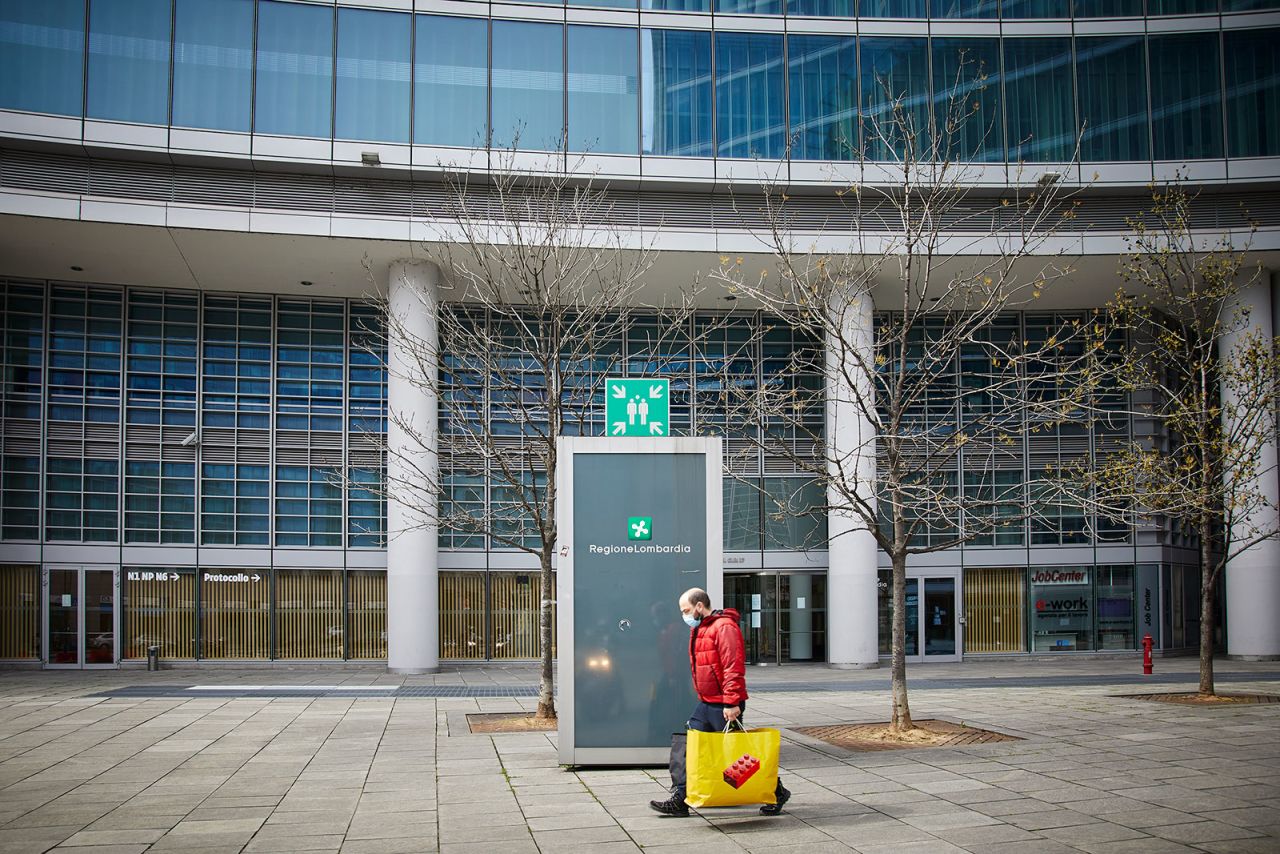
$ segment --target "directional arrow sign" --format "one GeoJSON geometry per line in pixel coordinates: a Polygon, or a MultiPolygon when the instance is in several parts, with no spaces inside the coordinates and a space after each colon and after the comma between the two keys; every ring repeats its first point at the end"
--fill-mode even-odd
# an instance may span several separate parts
{"type": "Polygon", "coordinates": [[[611,378],[606,381],[606,427],[608,436],[641,436],[664,437],[669,435],[669,381],[665,379],[631,379],[611,378]]]}

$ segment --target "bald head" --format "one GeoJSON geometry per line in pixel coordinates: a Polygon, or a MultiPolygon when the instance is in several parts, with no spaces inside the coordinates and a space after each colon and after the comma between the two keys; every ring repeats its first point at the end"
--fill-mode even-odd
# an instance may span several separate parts
{"type": "Polygon", "coordinates": [[[705,609],[710,610],[711,601],[708,594],[704,589],[695,587],[687,590],[681,595],[679,602],[682,609],[686,606],[695,606],[701,604],[705,609]]]}

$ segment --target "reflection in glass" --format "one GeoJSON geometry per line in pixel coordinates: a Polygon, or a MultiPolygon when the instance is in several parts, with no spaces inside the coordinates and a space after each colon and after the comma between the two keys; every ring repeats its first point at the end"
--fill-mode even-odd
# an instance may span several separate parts
{"type": "Polygon", "coordinates": [[[782,0],[716,0],[715,11],[720,14],[743,14],[782,15],[782,0]]]}
{"type": "Polygon", "coordinates": [[[1001,15],[1006,19],[1026,19],[1067,18],[1071,16],[1071,0],[1001,0],[1001,15]]]}
{"type": "Polygon", "coordinates": [[[999,6],[998,0],[931,0],[931,15],[936,18],[992,18],[998,16],[999,6]]]}
{"type": "Polygon", "coordinates": [[[488,24],[484,19],[420,15],[416,17],[414,144],[481,147],[487,146],[488,24]]]}
{"type": "Polygon", "coordinates": [[[826,512],[818,509],[824,505],[825,498],[821,484],[802,477],[764,477],[765,550],[803,550],[825,548],[827,536],[826,512]]]}
{"type": "Polygon", "coordinates": [[[1150,36],[1149,42],[1154,160],[1176,160],[1221,157],[1223,153],[1218,32],[1150,36]]]}
{"type": "Polygon", "coordinates": [[[307,137],[328,137],[332,136],[333,9],[319,6],[263,0],[259,5],[255,108],[255,132],[307,137]]]}
{"type": "Polygon", "coordinates": [[[91,0],[90,20],[87,117],[163,125],[169,123],[168,94],[171,16],[169,0],[91,0]]]}
{"type": "Polygon", "coordinates": [[[1147,119],[1146,78],[1144,43],[1142,36],[1119,36],[1115,37],[1078,38],[1076,42],[1080,116],[1082,126],[1081,157],[1083,161],[1116,161],[1147,160],[1149,155],[1149,127],[1147,119]]]}
{"type": "Polygon", "coordinates": [[[116,660],[114,570],[83,570],[84,587],[84,647],[82,660],[84,664],[113,664],[116,660]]]}
{"type": "Polygon", "coordinates": [[[937,157],[950,160],[999,161],[1004,159],[1003,123],[1000,108],[1000,61],[998,40],[993,38],[936,38],[932,40],[933,70],[934,114],[940,136],[937,157]]]}
{"type": "Polygon", "coordinates": [[[643,153],[653,155],[706,157],[712,155],[712,85],[710,33],[705,31],[641,30],[642,140],[643,153]]]}
{"type": "Polygon", "coordinates": [[[0,0],[0,108],[80,116],[82,108],[85,8],[82,0],[45,0],[35,3],[24,0],[0,0]]]}
{"type": "Polygon", "coordinates": [[[1224,32],[1227,94],[1227,133],[1231,157],[1280,156],[1280,49],[1280,29],[1228,31],[1224,32]]]}
{"type": "Polygon", "coordinates": [[[1152,16],[1165,15],[1204,14],[1215,14],[1218,10],[1218,0],[1148,0],[1147,14],[1152,16]]]}
{"type": "Polygon", "coordinates": [[[791,155],[793,159],[832,160],[851,160],[857,147],[857,111],[856,54],[854,38],[841,36],[788,36],[788,62],[789,70],[791,155]]]}
{"type": "Polygon", "coordinates": [[[761,491],[755,483],[745,483],[734,478],[724,478],[723,483],[723,548],[727,551],[757,551],[762,548],[761,505],[761,491]]]}
{"type": "Polygon", "coordinates": [[[492,28],[493,59],[492,78],[492,130],[494,147],[554,151],[562,149],[564,124],[563,97],[564,80],[563,47],[563,29],[562,25],[511,21],[494,21],[492,28]]]}
{"type": "Polygon", "coordinates": [[[716,113],[717,155],[723,157],[747,157],[777,158],[783,156],[785,145],[785,128],[782,51],[782,37],[774,34],[717,32],[716,37],[716,113]]]}
{"type": "Polygon", "coordinates": [[[1097,578],[1096,600],[1097,608],[1097,649],[1107,650],[1136,649],[1134,594],[1134,569],[1130,566],[1098,566],[1096,570],[1097,578]]]}
{"type": "Polygon", "coordinates": [[[927,38],[881,38],[860,39],[860,76],[859,81],[863,114],[862,143],[865,156],[872,161],[888,161],[901,158],[909,143],[915,157],[927,151],[929,82],[927,38]]]}
{"type": "Polygon", "coordinates": [[[195,657],[195,601],[196,576],[194,570],[175,567],[122,569],[124,623],[123,634],[125,639],[124,658],[145,658],[148,646],[158,646],[161,659],[190,659],[195,657]]]}
{"type": "Polygon", "coordinates": [[[955,580],[951,578],[927,578],[923,580],[924,586],[924,655],[954,655],[956,651],[955,642],[955,580]]]}
{"type": "Polygon", "coordinates": [[[1073,0],[1073,16],[1082,18],[1093,17],[1128,17],[1143,16],[1143,0],[1073,0]]]}
{"type": "Polygon", "coordinates": [[[349,656],[353,659],[385,659],[387,655],[386,612],[387,603],[385,571],[353,571],[348,573],[347,615],[350,637],[349,656]]]}
{"type": "Polygon", "coordinates": [[[411,21],[409,15],[393,12],[340,8],[338,12],[337,95],[335,114],[335,134],[336,138],[398,142],[409,142],[411,21]]]}
{"type": "Polygon", "coordinates": [[[286,570],[275,572],[276,590],[275,603],[276,659],[341,659],[344,655],[344,636],[342,601],[342,570],[286,570]]]}
{"type": "Polygon", "coordinates": [[[1059,162],[1071,159],[1075,148],[1075,131],[1070,39],[1055,38],[1013,38],[1004,40],[1006,116],[1008,123],[1009,156],[1011,161],[1040,162],[1059,162]]]}
{"type": "Polygon", "coordinates": [[[1026,583],[1025,570],[1018,567],[985,569],[965,569],[963,581],[963,600],[965,613],[964,654],[1025,652],[1024,622],[1026,583]]]}
{"type": "Polygon", "coordinates": [[[858,15],[862,17],[887,18],[923,18],[927,17],[926,6],[926,0],[859,0],[858,15]]]}
{"type": "Polygon", "coordinates": [[[250,130],[251,117],[253,49],[253,0],[177,0],[175,26],[173,101],[173,125],[244,132],[250,130]]]}
{"type": "Polygon", "coordinates": [[[647,10],[664,11],[711,12],[711,0],[642,0],[640,7],[647,10]]]}
{"type": "Polygon", "coordinates": [[[65,570],[51,569],[48,573],[48,606],[47,610],[48,632],[48,653],[47,662],[51,664],[79,664],[79,605],[78,574],[77,570],[65,570]]]}
{"type": "Polygon", "coordinates": [[[201,613],[201,658],[264,659],[269,656],[270,591],[270,571],[244,568],[203,570],[200,593],[201,613]]]}
{"type": "Polygon", "coordinates": [[[787,0],[787,16],[817,16],[850,18],[855,16],[857,0],[787,0]]]}
{"type": "Polygon", "coordinates": [[[631,28],[570,26],[568,30],[568,63],[567,74],[569,150],[598,153],[635,154],[638,148],[638,127],[639,69],[637,33],[631,28]]]}

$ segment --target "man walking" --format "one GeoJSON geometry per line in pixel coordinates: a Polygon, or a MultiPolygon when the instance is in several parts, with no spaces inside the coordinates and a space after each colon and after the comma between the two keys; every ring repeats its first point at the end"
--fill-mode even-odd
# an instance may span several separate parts
{"type": "MultiPolygon", "coordinates": [[[[741,721],[747,698],[745,679],[745,646],[738,622],[739,614],[735,609],[712,610],[709,596],[704,589],[692,588],[680,596],[679,605],[684,620],[691,628],[689,652],[694,689],[699,701],[687,723],[687,729],[705,732],[721,732],[730,721],[741,721]]],[[[689,816],[689,808],[685,801],[687,776],[683,755],[676,756],[677,747],[673,745],[671,797],[664,801],[650,801],[651,808],[666,816],[689,816]]],[[[780,777],[775,792],[776,804],[762,805],[759,812],[764,815],[778,815],[792,794],[783,786],[780,777]]]]}

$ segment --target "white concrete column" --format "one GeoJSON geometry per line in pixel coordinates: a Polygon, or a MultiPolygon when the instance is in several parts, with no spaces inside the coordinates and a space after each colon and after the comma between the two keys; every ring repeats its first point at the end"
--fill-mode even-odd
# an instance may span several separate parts
{"type": "MultiPolygon", "coordinates": [[[[1280,609],[1280,540],[1272,539],[1257,544],[1228,562],[1225,574],[1227,626],[1227,653],[1232,657],[1280,659],[1280,620],[1275,618],[1280,609]]],[[[1253,486],[1270,504],[1248,517],[1237,520],[1233,526],[1233,540],[1251,539],[1259,532],[1275,530],[1280,521],[1280,479],[1276,470],[1277,448],[1274,425],[1266,428],[1273,438],[1261,447],[1257,462],[1259,474],[1253,486]]],[[[1238,308],[1247,311],[1247,323],[1239,324],[1241,328],[1223,336],[1219,343],[1221,355],[1226,359],[1248,334],[1259,334],[1271,341],[1274,333],[1272,283],[1269,276],[1263,275],[1237,295],[1238,308]]],[[[1223,419],[1229,425],[1235,411],[1230,390],[1223,388],[1223,419]]]]}
{"type": "MultiPolygon", "coordinates": [[[[873,392],[870,374],[852,360],[857,352],[869,365],[873,356],[873,307],[870,295],[863,295],[851,306],[833,305],[830,310],[842,330],[843,342],[830,333],[826,345],[826,439],[830,446],[829,466],[834,469],[838,460],[846,477],[852,472],[866,491],[860,494],[873,502],[876,469],[875,427],[854,402],[856,393],[865,399],[873,392]]],[[[865,526],[854,515],[834,509],[828,512],[829,546],[827,643],[829,664],[841,668],[873,668],[878,666],[877,571],[877,544],[865,526]]],[[[829,490],[829,502],[835,509],[845,501],[833,490],[829,490]]]]}
{"type": "Polygon", "coordinates": [[[399,673],[433,672],[439,666],[438,615],[438,527],[436,523],[438,468],[438,399],[434,376],[421,376],[438,350],[437,288],[440,270],[431,262],[403,258],[390,264],[388,279],[389,308],[388,331],[388,477],[387,620],[388,670],[399,673]]]}

